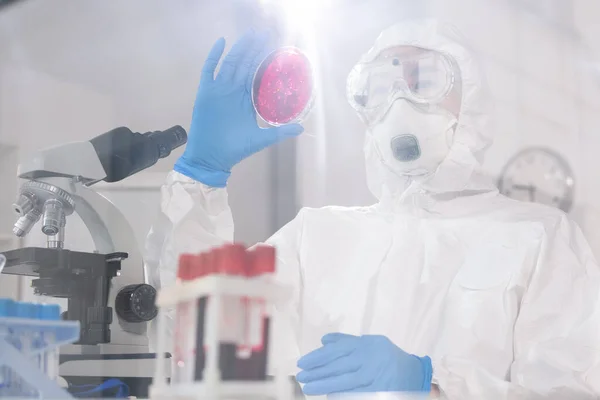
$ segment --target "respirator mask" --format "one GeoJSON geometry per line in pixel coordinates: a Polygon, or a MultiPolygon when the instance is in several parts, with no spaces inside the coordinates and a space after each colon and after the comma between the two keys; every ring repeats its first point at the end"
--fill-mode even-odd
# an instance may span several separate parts
{"type": "Polygon", "coordinates": [[[432,174],[442,162],[450,150],[458,117],[442,105],[457,86],[458,70],[451,57],[439,52],[413,47],[401,46],[384,50],[374,60],[356,65],[351,72],[348,79],[347,92],[348,99],[368,128],[382,162],[397,175],[408,176],[422,176],[432,174]]]}

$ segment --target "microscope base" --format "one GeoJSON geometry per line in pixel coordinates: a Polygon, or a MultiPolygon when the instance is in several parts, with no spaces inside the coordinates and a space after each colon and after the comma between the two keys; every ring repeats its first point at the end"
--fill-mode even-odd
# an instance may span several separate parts
{"type": "MultiPolygon", "coordinates": [[[[129,354],[61,354],[59,374],[70,386],[91,385],[97,386],[110,379],[117,378],[129,387],[129,395],[141,398],[148,398],[149,390],[156,367],[156,353],[131,353],[129,354]]],[[[171,371],[171,358],[169,354],[165,360],[165,371],[171,371]]]]}

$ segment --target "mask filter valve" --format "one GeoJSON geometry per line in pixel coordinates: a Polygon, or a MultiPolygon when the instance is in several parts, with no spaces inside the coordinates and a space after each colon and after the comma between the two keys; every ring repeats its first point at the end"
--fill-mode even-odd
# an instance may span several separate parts
{"type": "Polygon", "coordinates": [[[410,162],[419,159],[421,155],[421,151],[418,140],[415,135],[402,135],[394,137],[391,141],[391,146],[392,152],[396,160],[403,162],[410,162]]]}

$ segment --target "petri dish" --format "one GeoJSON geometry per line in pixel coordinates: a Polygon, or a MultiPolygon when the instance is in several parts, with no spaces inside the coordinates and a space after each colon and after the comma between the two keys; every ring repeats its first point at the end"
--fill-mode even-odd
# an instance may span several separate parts
{"type": "Polygon", "coordinates": [[[272,126],[279,126],[292,123],[299,123],[305,119],[312,108],[314,96],[314,83],[311,63],[304,53],[295,47],[283,47],[268,55],[260,64],[253,78],[252,91],[252,101],[257,115],[266,123],[272,126]]]}

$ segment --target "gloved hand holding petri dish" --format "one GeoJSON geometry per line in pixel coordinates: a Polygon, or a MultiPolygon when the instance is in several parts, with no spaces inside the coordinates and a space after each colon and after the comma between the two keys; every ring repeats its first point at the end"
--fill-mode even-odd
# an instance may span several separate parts
{"type": "Polygon", "coordinates": [[[268,55],[260,64],[253,78],[252,91],[252,101],[257,114],[267,125],[278,126],[294,123],[300,123],[306,118],[312,108],[314,97],[314,84],[312,67],[308,57],[298,49],[294,47],[283,47],[268,55]]]}

